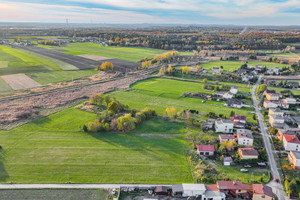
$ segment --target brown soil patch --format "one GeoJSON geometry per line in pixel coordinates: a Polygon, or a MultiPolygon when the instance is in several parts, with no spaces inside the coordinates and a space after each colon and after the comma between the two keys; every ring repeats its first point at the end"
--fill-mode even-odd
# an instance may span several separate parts
{"type": "Polygon", "coordinates": [[[14,75],[5,75],[0,77],[3,79],[8,84],[9,84],[12,89],[16,90],[27,89],[32,88],[39,87],[42,85],[38,83],[24,74],[16,74],[14,75]]]}
{"type": "Polygon", "coordinates": [[[89,54],[83,54],[85,55],[80,55],[78,56],[93,60],[98,61],[107,60],[112,59],[112,58],[95,55],[89,54]]]}

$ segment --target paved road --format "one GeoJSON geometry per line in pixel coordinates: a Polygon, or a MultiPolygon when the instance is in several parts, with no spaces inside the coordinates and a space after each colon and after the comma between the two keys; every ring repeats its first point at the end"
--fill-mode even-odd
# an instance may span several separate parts
{"type": "Polygon", "coordinates": [[[255,90],[261,81],[262,76],[260,76],[257,82],[252,89],[251,94],[252,92],[252,97],[254,106],[257,116],[261,133],[266,151],[268,155],[270,169],[273,176],[273,180],[269,183],[267,184],[272,188],[274,193],[278,196],[279,200],[285,200],[289,199],[285,194],[285,193],[282,186],[280,177],[277,167],[273,152],[269,138],[269,136],[266,130],[266,126],[264,125],[260,111],[258,106],[258,102],[256,99],[255,90]],[[279,183],[275,182],[274,179],[277,178],[280,180],[279,183]]]}
{"type": "MultiPolygon", "coordinates": [[[[162,184],[0,184],[0,189],[95,189],[99,188],[106,189],[112,188],[127,187],[151,187],[159,185],[161,185],[162,184]]],[[[162,185],[164,186],[172,186],[170,185],[162,185]]]]}

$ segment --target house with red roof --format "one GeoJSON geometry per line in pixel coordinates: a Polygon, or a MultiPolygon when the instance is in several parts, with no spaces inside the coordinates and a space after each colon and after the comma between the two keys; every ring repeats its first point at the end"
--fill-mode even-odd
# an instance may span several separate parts
{"type": "Polygon", "coordinates": [[[274,195],[272,191],[272,188],[266,185],[262,184],[253,184],[252,187],[253,198],[251,199],[256,200],[272,200],[274,197],[274,195]]]}
{"type": "Polygon", "coordinates": [[[234,123],[234,127],[243,128],[245,127],[247,117],[243,115],[234,115],[234,116],[230,118],[233,122],[234,123]]]}
{"type": "Polygon", "coordinates": [[[214,145],[198,145],[197,150],[197,154],[200,155],[210,156],[214,155],[215,148],[214,145]]]}
{"type": "Polygon", "coordinates": [[[227,197],[228,198],[233,197],[231,198],[236,198],[251,199],[251,187],[252,186],[243,184],[241,181],[217,181],[217,187],[221,193],[222,192],[225,193],[227,197]]]}
{"type": "Polygon", "coordinates": [[[241,159],[258,159],[258,151],[252,148],[239,148],[238,151],[238,153],[241,159]]]}
{"type": "Polygon", "coordinates": [[[300,151],[300,141],[296,135],[293,135],[283,134],[283,145],[286,151],[300,151]]]}

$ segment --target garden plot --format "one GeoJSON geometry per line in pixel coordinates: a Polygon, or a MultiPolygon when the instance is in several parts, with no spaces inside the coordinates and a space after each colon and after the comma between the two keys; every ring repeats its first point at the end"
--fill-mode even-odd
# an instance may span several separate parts
{"type": "Polygon", "coordinates": [[[81,57],[97,61],[107,60],[112,59],[112,58],[95,55],[89,54],[85,54],[83,55],[78,55],[81,57]]]}
{"type": "Polygon", "coordinates": [[[0,77],[13,89],[16,90],[27,89],[41,86],[40,84],[35,81],[24,74],[17,74],[13,75],[5,75],[0,77]]]}

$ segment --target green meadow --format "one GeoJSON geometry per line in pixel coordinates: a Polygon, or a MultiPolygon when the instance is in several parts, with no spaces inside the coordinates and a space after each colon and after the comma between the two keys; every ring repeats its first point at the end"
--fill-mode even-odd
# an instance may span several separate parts
{"type": "MultiPolygon", "coordinates": [[[[203,91],[203,83],[198,83],[182,81],[166,79],[156,78],[152,78],[142,81],[136,83],[131,86],[132,90],[128,91],[115,91],[110,94],[115,97],[122,102],[129,105],[132,108],[140,108],[149,107],[156,110],[160,115],[164,115],[165,111],[167,107],[171,108],[174,107],[178,111],[186,109],[192,109],[197,110],[201,113],[207,114],[209,112],[213,112],[225,115],[229,117],[230,112],[233,111],[241,115],[246,115],[249,122],[254,122],[252,118],[252,114],[247,110],[224,107],[219,104],[217,105],[209,101],[206,103],[202,103],[202,99],[190,98],[181,98],[182,93],[187,92],[199,92],[203,91]]],[[[206,116],[201,119],[206,119],[206,116]]]]}
{"type": "Polygon", "coordinates": [[[128,47],[119,47],[109,46],[107,47],[92,43],[71,43],[64,47],[56,47],[44,45],[39,45],[40,47],[52,49],[62,49],[67,51],[63,51],[61,52],[73,55],[80,55],[89,54],[102,56],[112,58],[130,61],[136,62],[145,57],[151,58],[164,52],[166,51],[164,50],[148,48],[128,47]]]}
{"type": "Polygon", "coordinates": [[[159,183],[166,184],[188,182],[193,182],[189,164],[186,153],[189,144],[183,138],[187,130],[184,128],[184,124],[164,121],[157,119],[152,119],[139,126],[133,131],[126,133],[87,133],[79,132],[78,126],[94,120],[96,115],[73,108],[69,108],[60,112],[24,125],[9,131],[0,131],[0,138],[2,149],[0,153],[0,183],[10,183],[10,177],[13,183],[66,183],[68,175],[71,183],[159,183]]]}
{"type": "MultiPolygon", "coordinates": [[[[241,61],[213,61],[215,62],[210,62],[202,64],[200,65],[205,69],[211,69],[214,67],[218,67],[223,66],[223,69],[227,71],[232,71],[236,70],[242,66],[245,62],[241,61]]],[[[254,61],[246,61],[248,62],[247,65],[258,65],[267,66],[268,68],[277,67],[275,66],[280,67],[289,66],[289,65],[274,63],[270,62],[254,61]]]]}

